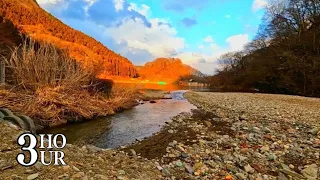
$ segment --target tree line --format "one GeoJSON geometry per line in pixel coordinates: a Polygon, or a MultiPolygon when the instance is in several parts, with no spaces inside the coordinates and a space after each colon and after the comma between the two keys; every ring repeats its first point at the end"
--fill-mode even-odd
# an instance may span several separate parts
{"type": "Polygon", "coordinates": [[[40,8],[34,1],[26,0],[0,0],[0,17],[11,21],[19,30],[21,32],[29,35],[33,38],[39,41],[43,41],[52,43],[58,47],[67,51],[70,56],[75,59],[86,64],[90,63],[100,68],[102,75],[108,76],[108,75],[136,77],[137,73],[136,69],[132,63],[126,58],[114,52],[106,47],[101,43],[79,31],[73,29],[40,8]]]}
{"type": "Polygon", "coordinates": [[[254,90],[267,93],[279,93],[300,95],[307,96],[315,96],[320,97],[320,0],[285,0],[283,1],[275,1],[267,7],[262,23],[259,28],[258,32],[252,42],[248,43],[242,51],[238,52],[230,52],[221,56],[218,60],[220,67],[215,76],[210,77],[210,83],[212,87],[218,87],[225,90],[254,90]]]}

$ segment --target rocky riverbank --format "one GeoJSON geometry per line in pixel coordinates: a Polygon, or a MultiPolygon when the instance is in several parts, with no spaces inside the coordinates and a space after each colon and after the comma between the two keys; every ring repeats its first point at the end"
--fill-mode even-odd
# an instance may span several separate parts
{"type": "Polygon", "coordinates": [[[319,171],[320,161],[319,157],[320,147],[319,119],[320,99],[277,95],[230,93],[199,93],[189,92],[184,95],[189,101],[200,108],[190,113],[182,113],[171,120],[160,132],[149,138],[130,146],[115,150],[103,150],[89,145],[81,147],[69,145],[64,149],[66,155],[65,160],[68,166],[61,167],[37,165],[28,168],[17,165],[15,158],[21,149],[16,144],[17,136],[23,132],[7,122],[0,122],[0,141],[5,143],[0,144],[0,179],[125,179],[240,179],[265,180],[308,179],[312,180],[319,179],[319,171]]]}

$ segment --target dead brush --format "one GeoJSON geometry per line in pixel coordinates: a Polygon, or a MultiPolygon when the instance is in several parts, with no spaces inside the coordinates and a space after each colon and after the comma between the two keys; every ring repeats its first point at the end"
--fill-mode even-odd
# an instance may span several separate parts
{"type": "Polygon", "coordinates": [[[113,106],[116,107],[128,108],[129,107],[135,102],[135,100],[138,96],[138,86],[134,84],[115,84],[112,88],[110,99],[112,99],[113,106]]]}
{"type": "Polygon", "coordinates": [[[85,69],[69,58],[63,53],[58,51],[55,47],[49,44],[37,44],[31,40],[27,40],[19,47],[13,49],[11,58],[6,60],[7,64],[12,71],[15,84],[11,85],[12,89],[0,89],[0,107],[6,107],[13,111],[27,115],[36,120],[38,124],[46,126],[51,126],[63,124],[69,121],[74,121],[90,119],[100,116],[112,115],[117,108],[127,106],[128,102],[132,101],[136,93],[135,89],[124,87],[114,86],[109,96],[107,96],[102,92],[91,93],[87,89],[95,75],[90,69],[85,69]]]}
{"type": "Polygon", "coordinates": [[[79,64],[73,60],[69,58],[66,54],[62,52],[57,50],[53,45],[44,43],[39,45],[34,41],[30,39],[26,39],[21,46],[15,47],[12,51],[11,58],[5,60],[8,68],[12,69],[15,80],[18,85],[26,89],[33,90],[43,87],[65,86],[68,87],[81,87],[82,85],[86,85],[93,76],[93,72],[89,69],[85,69],[81,68],[79,64]]]}

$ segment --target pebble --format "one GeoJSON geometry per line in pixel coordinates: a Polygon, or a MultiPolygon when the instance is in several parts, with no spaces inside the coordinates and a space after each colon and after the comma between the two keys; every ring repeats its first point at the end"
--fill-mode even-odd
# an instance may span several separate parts
{"type": "Polygon", "coordinates": [[[103,149],[92,145],[86,145],[86,148],[89,152],[94,153],[100,152],[104,150],[103,149]]]}
{"type": "Polygon", "coordinates": [[[136,151],[134,149],[130,149],[129,151],[129,155],[132,156],[137,156],[136,151]]]}
{"type": "Polygon", "coordinates": [[[264,173],[265,171],[265,169],[263,165],[255,163],[251,164],[251,165],[255,170],[256,171],[259,173],[264,173]]]}
{"type": "Polygon", "coordinates": [[[37,173],[30,175],[27,177],[27,180],[33,180],[37,178],[38,178],[39,174],[37,173]]]}
{"type": "Polygon", "coordinates": [[[171,129],[167,131],[169,132],[168,133],[172,134],[173,133],[175,132],[171,129]]]}
{"type": "Polygon", "coordinates": [[[195,177],[196,176],[198,176],[202,173],[199,171],[200,170],[194,172],[195,177]]]}
{"type": "Polygon", "coordinates": [[[123,170],[118,170],[117,174],[118,172],[118,175],[125,175],[127,173],[123,170]]]}
{"type": "Polygon", "coordinates": [[[268,160],[271,161],[277,160],[275,159],[277,158],[276,155],[272,154],[271,154],[268,155],[268,160]]]}
{"type": "Polygon", "coordinates": [[[283,173],[291,176],[298,179],[305,179],[305,177],[299,174],[294,171],[292,171],[288,169],[282,169],[281,172],[283,172],[283,173]]]}
{"type": "Polygon", "coordinates": [[[12,180],[22,180],[24,179],[20,176],[16,175],[13,175],[11,176],[12,180]]]}
{"type": "Polygon", "coordinates": [[[190,156],[186,153],[182,152],[181,155],[182,158],[188,158],[190,156]]]}
{"type": "Polygon", "coordinates": [[[248,163],[245,167],[244,165],[244,170],[249,173],[253,173],[254,171],[254,170],[248,163]]]}
{"type": "Polygon", "coordinates": [[[256,127],[253,127],[253,132],[258,133],[260,133],[261,132],[260,128],[256,127]]]}
{"type": "Polygon", "coordinates": [[[269,146],[263,146],[260,148],[261,152],[268,152],[270,150],[269,146]]]}
{"type": "Polygon", "coordinates": [[[79,172],[80,173],[77,173],[73,175],[72,174],[72,178],[78,179],[84,176],[79,172]]]}
{"type": "Polygon", "coordinates": [[[246,180],[247,179],[247,175],[246,177],[243,173],[238,173],[234,174],[237,175],[235,176],[242,180],[246,180]]]}
{"type": "Polygon", "coordinates": [[[96,174],[94,177],[98,179],[104,180],[108,180],[109,178],[107,176],[99,174],[96,174]]]}
{"type": "Polygon", "coordinates": [[[185,149],[181,146],[177,146],[177,150],[179,150],[181,152],[185,152],[185,149]]]}
{"type": "Polygon", "coordinates": [[[288,179],[284,174],[280,173],[279,172],[278,180],[288,180],[288,179]]]}
{"type": "Polygon", "coordinates": [[[73,166],[73,168],[74,170],[79,172],[80,170],[75,166],[73,166]]]}
{"type": "Polygon", "coordinates": [[[248,153],[250,150],[247,148],[243,148],[239,150],[241,151],[240,152],[244,154],[248,153]]]}
{"type": "Polygon", "coordinates": [[[239,120],[241,120],[242,121],[247,119],[248,118],[244,115],[240,115],[242,116],[239,116],[239,120]]]}
{"type": "Polygon", "coordinates": [[[65,173],[65,174],[58,176],[58,179],[62,179],[69,178],[69,175],[65,173]]]}
{"type": "Polygon", "coordinates": [[[211,127],[212,125],[213,124],[209,121],[204,121],[204,123],[207,127],[211,127]]]}
{"type": "Polygon", "coordinates": [[[191,165],[185,164],[185,168],[186,170],[189,174],[193,174],[194,173],[194,169],[190,166],[191,165]]]}
{"type": "Polygon", "coordinates": [[[160,172],[163,168],[159,165],[157,166],[156,166],[159,171],[160,169],[160,172]]]}
{"type": "Polygon", "coordinates": [[[176,161],[175,165],[178,167],[183,167],[183,163],[180,161],[176,161]]]}
{"type": "Polygon", "coordinates": [[[169,168],[164,168],[163,167],[162,172],[165,176],[170,176],[171,174],[169,170],[167,169],[169,168]]]}
{"type": "Polygon", "coordinates": [[[175,141],[170,142],[168,145],[172,147],[176,146],[178,143],[178,142],[174,140],[175,141]]]}
{"type": "Polygon", "coordinates": [[[266,133],[270,133],[272,131],[267,127],[263,127],[263,131],[266,133]]]}
{"type": "Polygon", "coordinates": [[[37,170],[40,170],[43,166],[44,165],[40,162],[38,162],[34,165],[37,170]]]}
{"type": "Polygon", "coordinates": [[[13,165],[9,162],[5,160],[1,160],[0,158],[0,170],[3,170],[8,168],[12,166],[13,165]]]}
{"type": "Polygon", "coordinates": [[[307,132],[313,135],[317,135],[320,130],[319,128],[314,128],[310,130],[307,132]]]}

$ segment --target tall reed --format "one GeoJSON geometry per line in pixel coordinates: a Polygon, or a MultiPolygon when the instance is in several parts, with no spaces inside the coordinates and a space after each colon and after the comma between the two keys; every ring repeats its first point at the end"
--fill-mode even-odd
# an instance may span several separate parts
{"type": "Polygon", "coordinates": [[[65,53],[56,49],[53,45],[45,43],[39,44],[33,40],[29,39],[26,39],[21,46],[15,47],[12,51],[11,58],[6,59],[6,63],[11,70],[12,70],[14,79],[18,85],[30,90],[35,90],[42,87],[53,87],[60,86],[71,87],[75,88],[87,84],[93,76],[93,72],[89,69],[81,68],[79,64],[73,60],[68,57],[65,53]]]}

